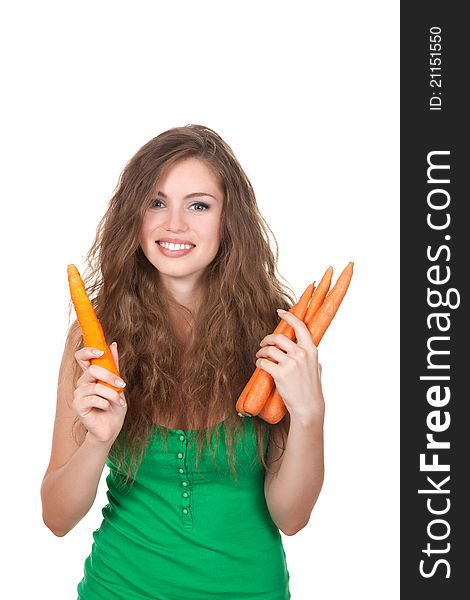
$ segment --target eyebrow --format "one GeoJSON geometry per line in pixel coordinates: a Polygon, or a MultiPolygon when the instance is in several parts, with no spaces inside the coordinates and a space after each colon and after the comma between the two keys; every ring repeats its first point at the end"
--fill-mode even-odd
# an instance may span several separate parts
{"type": "MultiPolygon", "coordinates": [[[[199,196],[209,196],[217,200],[217,198],[211,194],[204,192],[193,192],[184,197],[186,198],[184,199],[199,196]]],[[[160,191],[158,191],[156,195],[163,197],[163,198],[167,199],[167,195],[160,191]]]]}

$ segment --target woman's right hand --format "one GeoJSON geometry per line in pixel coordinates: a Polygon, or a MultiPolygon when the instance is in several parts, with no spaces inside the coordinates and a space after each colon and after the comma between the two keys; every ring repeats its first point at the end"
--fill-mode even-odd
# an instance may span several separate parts
{"type": "MultiPolygon", "coordinates": [[[[97,441],[104,443],[113,443],[117,437],[122,427],[127,410],[127,404],[124,393],[97,382],[102,380],[116,387],[116,375],[103,367],[91,363],[91,359],[97,357],[94,353],[95,348],[89,347],[82,347],[74,355],[83,372],[76,385],[73,398],[73,408],[90,435],[97,441]]],[[[119,359],[116,345],[111,343],[110,348],[117,369],[119,369],[119,359]]]]}

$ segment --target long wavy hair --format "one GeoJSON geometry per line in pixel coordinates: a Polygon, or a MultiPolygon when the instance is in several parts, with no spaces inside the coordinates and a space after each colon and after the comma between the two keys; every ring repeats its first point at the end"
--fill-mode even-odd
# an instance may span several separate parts
{"type": "MultiPolygon", "coordinates": [[[[252,185],[230,147],[216,132],[202,125],[189,124],[167,130],[145,144],[125,165],[107,208],[97,227],[95,238],[85,257],[86,264],[82,276],[87,292],[103,328],[108,344],[115,340],[118,344],[120,373],[127,384],[125,390],[128,407],[123,426],[109,453],[125,475],[124,484],[132,484],[151,436],[157,432],[163,435],[166,446],[168,431],[165,427],[155,429],[155,422],[192,422],[197,426],[197,463],[204,444],[211,448],[210,442],[214,433],[217,447],[219,433],[222,428],[226,438],[227,459],[235,476],[234,446],[245,425],[235,409],[236,401],[255,368],[255,356],[262,338],[273,330],[279,321],[276,308],[289,309],[296,300],[292,288],[282,282],[277,269],[278,245],[274,235],[259,211],[252,185]],[[196,312],[180,305],[172,298],[161,283],[157,270],[147,259],[139,243],[139,233],[144,215],[151,205],[159,179],[175,162],[194,156],[203,161],[216,177],[224,194],[221,218],[221,242],[216,256],[206,268],[201,284],[203,300],[196,312]],[[184,320],[192,332],[184,343],[174,324],[184,320]]],[[[267,470],[265,440],[271,440],[274,427],[281,430],[283,452],[288,429],[286,417],[273,426],[259,417],[244,417],[253,419],[258,456],[267,470]]],[[[76,318],[67,331],[76,350],[83,346],[83,337],[76,318]]],[[[80,443],[87,431],[77,416],[73,425],[74,438],[80,443]]],[[[82,372],[76,361],[74,367],[74,385],[82,372]]],[[[69,302],[69,325],[72,306],[69,302]]]]}

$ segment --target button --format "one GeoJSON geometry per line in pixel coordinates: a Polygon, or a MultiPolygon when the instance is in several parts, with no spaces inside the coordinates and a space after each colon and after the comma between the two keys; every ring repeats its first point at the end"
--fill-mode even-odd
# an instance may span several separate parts
{"type": "Polygon", "coordinates": [[[187,514],[188,512],[188,511],[185,507],[182,512],[184,513],[182,514],[187,514]]]}
{"type": "Polygon", "coordinates": [[[178,471],[179,473],[183,474],[184,473],[184,469],[183,468],[179,468],[178,471]]]}
{"type": "Polygon", "coordinates": [[[187,492],[183,492],[182,496],[186,498],[187,498],[189,494],[187,492]]]}
{"type": "Polygon", "coordinates": [[[182,459],[184,455],[182,454],[184,453],[179,452],[177,456],[178,456],[179,459],[182,459]]]}
{"type": "Polygon", "coordinates": [[[184,435],[180,435],[180,438],[178,438],[182,441],[186,440],[185,439],[185,436],[184,435]]]}
{"type": "Polygon", "coordinates": [[[185,488],[188,484],[188,482],[184,481],[182,481],[182,484],[185,488]]]}

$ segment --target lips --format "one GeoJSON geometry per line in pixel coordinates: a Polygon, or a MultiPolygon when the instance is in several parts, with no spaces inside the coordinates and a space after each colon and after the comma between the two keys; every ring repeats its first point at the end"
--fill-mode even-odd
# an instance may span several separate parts
{"type": "Polygon", "coordinates": [[[180,238],[165,237],[158,240],[157,239],[157,243],[162,242],[166,242],[176,244],[185,244],[195,246],[195,244],[189,240],[184,239],[180,238]]]}

